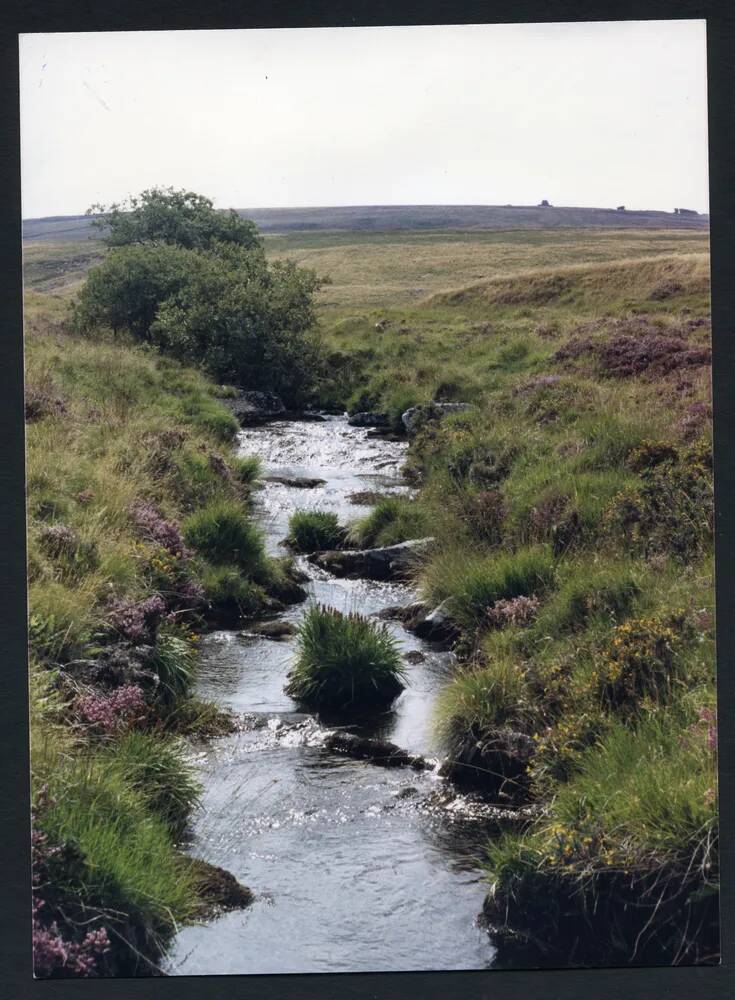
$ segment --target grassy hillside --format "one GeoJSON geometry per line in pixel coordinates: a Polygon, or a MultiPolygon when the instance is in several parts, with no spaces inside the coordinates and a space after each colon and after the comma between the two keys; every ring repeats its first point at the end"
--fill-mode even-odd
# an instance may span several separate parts
{"type": "Polygon", "coordinates": [[[25,298],[29,629],[31,668],[34,837],[34,961],[38,976],[155,974],[157,957],[180,921],[196,919],[211,891],[213,874],[192,863],[177,847],[200,793],[182,736],[222,731],[233,724],[214,707],[190,697],[199,635],[206,622],[235,620],[297,596],[285,562],[266,558],[261,537],[249,518],[250,493],[259,470],[256,462],[234,458],[231,443],[238,424],[220,400],[223,391],[194,370],[101,332],[94,339],[77,336],[66,324],[66,298],[29,292],[25,298]]]}
{"type": "MultiPolygon", "coordinates": [[[[326,207],[239,209],[241,215],[254,221],[262,232],[340,231],[379,232],[402,230],[469,229],[537,229],[593,227],[634,228],[706,229],[710,218],[706,215],[684,216],[662,211],[617,211],[611,208],[478,205],[444,205],[390,206],[338,206],[326,207]]],[[[49,217],[23,220],[24,240],[80,240],[90,233],[90,219],[85,215],[49,217]]]]}
{"type": "Polygon", "coordinates": [[[487,920],[502,945],[501,961],[566,964],[577,942],[581,962],[708,961],[717,952],[716,745],[708,258],[704,253],[637,254],[622,244],[618,259],[513,270],[428,296],[409,306],[367,304],[358,292],[359,311],[325,312],[326,338],[341,374],[334,393],[350,410],[384,410],[397,430],[408,406],[446,401],[471,403],[470,409],[438,420],[429,415],[410,444],[408,471],[419,491],[417,500],[381,504],[352,533],[380,544],[431,533],[438,539],[436,554],[421,569],[418,580],[428,607],[441,604],[454,630],[461,664],[440,701],[436,724],[449,754],[451,779],[511,803],[533,803],[539,815],[525,830],[489,844],[487,920]]]}
{"type": "MultiPolygon", "coordinates": [[[[384,411],[396,432],[407,407],[441,402],[466,402],[470,408],[439,420],[430,407],[410,442],[407,469],[417,496],[380,502],[348,535],[357,544],[385,544],[433,534],[437,547],[416,573],[426,606],[443,605],[459,664],[440,701],[435,724],[447,753],[449,779],[509,805],[531,805],[534,818],[515,834],[488,845],[486,918],[506,954],[547,964],[709,961],[716,955],[717,846],[709,294],[707,236],[702,232],[617,230],[453,231],[436,232],[297,233],[267,237],[270,256],[292,258],[333,279],[320,293],[319,321],[326,363],[317,404],[336,409],[384,411]]],[[[289,593],[288,568],[265,560],[248,516],[248,494],[257,469],[229,457],[234,423],[204,376],[125,341],[80,339],[66,328],[64,310],[87,265],[79,245],[32,246],[26,259],[31,647],[34,664],[38,831],[54,846],[75,842],[91,861],[68,889],[95,907],[113,884],[146,934],[163,940],[171,927],[159,915],[189,913],[197,895],[177,864],[170,827],[172,785],[152,811],[129,762],[145,760],[145,747],[127,745],[137,731],[100,736],[106,687],[70,665],[121,645],[120,628],[148,628],[152,659],[144,668],[167,680],[119,709],[175,735],[201,713],[185,695],[197,623],[189,602],[196,594],[210,610],[253,610],[289,593]],[[133,875],[138,824],[146,825],[157,872],[156,902],[146,911],[133,875]],[[133,827],[113,821],[114,858],[100,847],[110,810],[85,821],[90,786],[96,801],[123,801],[133,827]],[[80,746],[85,779],[65,771],[70,719],[80,746]],[[222,562],[219,531],[237,536],[239,558],[222,562]],[[105,771],[101,753],[113,753],[120,766],[105,771]],[[161,596],[170,619],[144,602],[161,596]],[[64,782],[76,790],[71,798],[57,794],[64,782]]],[[[171,758],[174,798],[186,797],[186,769],[171,758]]]]}

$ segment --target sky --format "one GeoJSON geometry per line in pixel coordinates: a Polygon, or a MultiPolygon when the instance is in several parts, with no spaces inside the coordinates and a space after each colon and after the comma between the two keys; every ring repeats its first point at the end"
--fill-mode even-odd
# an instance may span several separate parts
{"type": "Polygon", "coordinates": [[[544,197],[554,205],[708,210],[706,74],[706,28],[703,19],[551,24],[29,34],[20,37],[22,190],[24,218],[82,213],[93,203],[109,204],[153,186],[184,188],[209,196],[219,208],[400,204],[536,204],[544,197]]]}

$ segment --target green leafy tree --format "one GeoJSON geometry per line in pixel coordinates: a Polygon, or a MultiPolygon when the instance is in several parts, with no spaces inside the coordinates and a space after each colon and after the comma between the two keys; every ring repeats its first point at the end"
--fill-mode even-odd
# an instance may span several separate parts
{"type": "Polygon", "coordinates": [[[268,262],[255,225],[232,212],[215,212],[210,200],[192,193],[167,189],[151,189],[121,205],[113,206],[94,222],[109,229],[105,240],[111,248],[103,263],[92,269],[73,306],[77,327],[86,331],[102,326],[127,332],[187,362],[201,365],[221,382],[233,383],[245,389],[268,389],[279,394],[293,407],[304,403],[322,373],[321,351],[315,333],[314,294],[320,283],[315,274],[288,261],[268,262]]]}
{"type": "Polygon", "coordinates": [[[241,218],[233,208],[225,212],[216,211],[211,200],[197,193],[169,188],[150,188],[120,203],[109,206],[93,205],[86,214],[99,216],[93,220],[93,225],[105,232],[104,240],[108,246],[115,247],[136,244],[157,246],[167,244],[189,249],[209,249],[216,243],[228,243],[254,250],[261,248],[262,244],[256,226],[252,221],[241,218]]]}
{"type": "Polygon", "coordinates": [[[199,255],[199,265],[190,272],[190,279],[173,295],[162,303],[151,331],[152,338],[163,349],[186,361],[202,363],[217,380],[253,389],[268,388],[281,395],[294,405],[303,403],[312,387],[319,362],[319,343],[311,331],[315,321],[313,295],[319,283],[315,274],[288,261],[267,262],[264,257],[227,244],[219,244],[213,252],[199,255]]]}
{"type": "Polygon", "coordinates": [[[197,254],[172,246],[140,246],[130,245],[112,250],[101,264],[91,269],[73,307],[73,317],[78,328],[84,331],[106,325],[116,332],[126,330],[138,339],[149,341],[151,328],[161,304],[185,285],[198,263],[197,254]]]}

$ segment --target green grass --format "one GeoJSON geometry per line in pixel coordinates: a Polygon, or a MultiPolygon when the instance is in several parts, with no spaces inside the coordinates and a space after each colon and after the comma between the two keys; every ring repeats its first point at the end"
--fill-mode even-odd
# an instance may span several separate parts
{"type": "Polygon", "coordinates": [[[351,543],[361,548],[392,545],[411,539],[426,537],[431,532],[429,519],[426,512],[420,505],[401,497],[385,497],[378,500],[371,512],[351,525],[348,531],[348,538],[351,543]]]}
{"type": "Polygon", "coordinates": [[[206,506],[191,514],[183,523],[184,538],[191,547],[215,565],[235,565],[244,573],[251,576],[260,570],[265,559],[262,535],[259,529],[252,521],[243,506],[235,501],[223,501],[206,506]]]}
{"type": "Polygon", "coordinates": [[[125,781],[142,799],[150,811],[164,821],[174,837],[180,837],[185,830],[193,809],[198,805],[202,789],[196,777],[196,768],[187,754],[185,744],[176,738],[157,733],[149,733],[132,730],[118,739],[106,749],[105,753],[111,769],[120,775],[125,781]]]}
{"type": "Polygon", "coordinates": [[[532,701],[524,671],[506,655],[494,659],[486,665],[462,670],[442,691],[435,709],[436,728],[446,751],[453,756],[471,731],[478,736],[491,733],[495,728],[506,726],[516,727],[527,722],[533,714],[532,701]]]}
{"type": "Polygon", "coordinates": [[[386,625],[374,622],[356,613],[344,614],[334,609],[314,605],[308,609],[299,627],[296,659],[285,691],[298,702],[310,708],[339,711],[351,710],[361,712],[389,705],[403,688],[404,670],[396,641],[386,625]]]}
{"type": "Polygon", "coordinates": [[[337,515],[331,512],[316,510],[297,510],[289,517],[289,528],[288,543],[295,552],[310,552],[335,549],[342,547],[345,535],[344,530],[340,525],[337,515]]]}
{"type": "Polygon", "coordinates": [[[204,569],[201,577],[206,599],[216,616],[223,616],[238,619],[257,612],[265,603],[265,592],[261,585],[247,578],[237,566],[209,566],[204,569]]]}
{"type": "Polygon", "coordinates": [[[551,583],[554,572],[554,560],[549,548],[535,547],[511,552],[483,555],[450,549],[436,556],[422,572],[422,593],[432,606],[448,601],[447,609],[453,620],[464,630],[470,633],[482,628],[488,609],[498,600],[542,593],[551,583]]]}
{"type": "Polygon", "coordinates": [[[45,783],[48,804],[38,816],[38,825],[53,843],[74,843],[78,852],[78,861],[71,865],[60,862],[50,873],[57,890],[70,892],[85,905],[118,912],[126,923],[146,939],[171,936],[177,923],[191,914],[195,903],[193,887],[186,869],[174,848],[168,823],[152,809],[148,789],[144,795],[135,787],[137,767],[141,760],[137,753],[131,781],[104,756],[83,753],[73,756],[60,756],[37,734],[34,761],[34,778],[37,787],[45,783]]]}
{"type": "Polygon", "coordinates": [[[532,630],[533,636],[558,638],[568,633],[581,630],[589,626],[592,619],[598,618],[603,626],[608,628],[621,621],[629,614],[641,590],[639,575],[631,563],[611,561],[599,566],[589,559],[565,565],[560,575],[559,586],[545,604],[532,630]]]}

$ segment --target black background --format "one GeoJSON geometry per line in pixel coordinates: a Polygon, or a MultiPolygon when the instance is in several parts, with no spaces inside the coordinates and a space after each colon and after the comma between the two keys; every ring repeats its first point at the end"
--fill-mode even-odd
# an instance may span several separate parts
{"type": "MultiPolygon", "coordinates": [[[[735,439],[735,188],[733,144],[735,133],[735,6],[726,0],[640,0],[636,2],[573,2],[569,0],[510,0],[490,2],[336,2],[332,0],[246,3],[241,0],[108,0],[96,3],[91,0],[0,0],[0,408],[0,713],[0,994],[0,998],[100,998],[180,1000],[257,998],[261,1000],[398,1000],[403,997],[511,1000],[588,1000],[735,997],[735,790],[733,783],[735,756],[735,631],[735,439]],[[717,618],[719,688],[723,963],[720,967],[371,974],[191,977],[163,979],[33,981],[31,972],[30,841],[27,698],[22,327],[21,218],[18,84],[18,34],[26,32],[518,22],[645,19],[708,18],[708,39],[711,250],[714,357],[717,618]]],[[[621,73],[625,72],[625,53],[621,53],[621,73]]]]}

